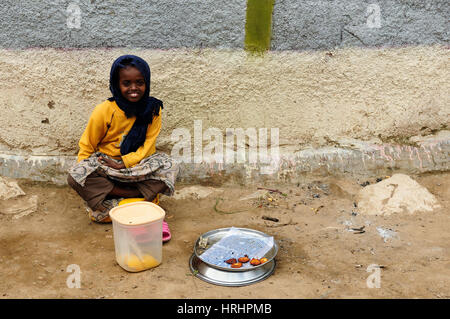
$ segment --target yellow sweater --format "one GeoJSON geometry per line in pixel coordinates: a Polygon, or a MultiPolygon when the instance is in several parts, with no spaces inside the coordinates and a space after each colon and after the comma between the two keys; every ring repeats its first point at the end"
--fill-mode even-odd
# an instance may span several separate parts
{"type": "Polygon", "coordinates": [[[120,147],[121,143],[131,129],[135,121],[136,117],[127,118],[124,112],[118,106],[115,101],[112,102],[107,100],[96,106],[92,113],[86,128],[79,142],[78,162],[89,157],[89,156],[98,151],[108,155],[116,159],[121,159],[127,168],[131,167],[139,163],[143,159],[151,155],[156,152],[156,141],[161,129],[161,114],[162,110],[160,110],[159,116],[153,118],[152,122],[148,127],[145,142],[135,151],[122,156],[120,152],[120,147]]]}

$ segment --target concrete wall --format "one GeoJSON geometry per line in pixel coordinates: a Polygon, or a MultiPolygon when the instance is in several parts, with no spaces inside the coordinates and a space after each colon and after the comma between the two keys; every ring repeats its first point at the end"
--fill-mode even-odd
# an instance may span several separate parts
{"type": "MultiPolygon", "coordinates": [[[[40,0],[3,0],[0,9],[0,45],[4,48],[81,48],[118,47],[160,49],[179,48],[244,48],[247,0],[170,0],[137,0],[133,1],[119,0],[40,0]]],[[[275,0],[273,7],[272,50],[317,50],[351,46],[388,46],[448,44],[449,36],[448,20],[450,8],[447,0],[377,0],[275,0]],[[380,26],[376,24],[378,13],[379,8],[380,26]]],[[[268,0],[249,0],[261,3],[268,0]]]]}
{"type": "MultiPolygon", "coordinates": [[[[175,142],[170,136],[176,128],[185,128],[193,134],[195,120],[201,120],[204,130],[213,127],[225,134],[227,128],[279,128],[280,149],[291,164],[302,168],[299,172],[310,171],[295,154],[312,151],[308,164],[310,168],[317,164],[317,154],[327,153],[328,147],[351,152],[353,172],[374,171],[397,168],[424,171],[448,169],[448,135],[440,134],[431,148],[423,150],[414,140],[429,135],[431,139],[448,128],[450,111],[449,102],[450,83],[447,22],[449,7],[446,1],[310,1],[276,0],[273,5],[271,49],[263,54],[254,54],[246,50],[247,29],[260,21],[250,21],[246,1],[183,0],[171,1],[58,1],[38,1],[3,1],[0,11],[0,106],[2,110],[0,138],[0,174],[47,179],[58,176],[72,160],[78,149],[77,143],[94,106],[110,96],[108,88],[109,69],[115,57],[127,53],[140,55],[148,61],[152,70],[151,94],[165,101],[163,129],[157,144],[159,150],[170,153],[175,142]],[[363,151],[344,142],[349,139],[368,146],[363,151]],[[406,151],[397,156],[384,150],[398,146],[406,151]],[[411,153],[411,161],[392,162],[388,158],[399,159],[411,153]],[[374,149],[378,145],[377,156],[359,156],[374,149]],[[417,148],[418,160],[412,160],[416,151],[406,150],[408,146],[417,148]],[[436,159],[425,165],[422,159],[429,155],[436,159]],[[366,166],[363,160],[373,158],[375,164],[366,166]],[[374,3],[380,8],[379,21],[374,3]]],[[[208,174],[187,166],[185,176],[221,174],[226,168],[206,165],[208,174]]],[[[329,156],[327,174],[347,171],[338,168],[335,157],[329,156]]],[[[276,177],[282,170],[293,173],[280,163],[276,177]]]]}
{"type": "Polygon", "coordinates": [[[4,47],[15,48],[43,47],[72,48],[114,47],[147,48],[162,49],[188,47],[239,47],[243,41],[245,20],[245,1],[233,0],[225,2],[220,0],[185,0],[155,1],[141,0],[129,1],[121,0],[113,1],[85,0],[65,1],[47,0],[41,1],[27,0],[23,1],[5,0],[0,11],[2,35],[0,41],[4,47]],[[74,3],[78,6],[81,19],[80,28],[67,28],[67,21],[75,27],[78,12],[69,6],[74,3]]]}
{"type": "Polygon", "coordinates": [[[272,48],[276,50],[320,50],[347,46],[370,47],[414,46],[439,44],[447,45],[449,38],[448,20],[450,12],[448,1],[403,0],[349,0],[343,1],[321,0],[300,1],[292,0],[277,0],[274,8],[272,48]]]}

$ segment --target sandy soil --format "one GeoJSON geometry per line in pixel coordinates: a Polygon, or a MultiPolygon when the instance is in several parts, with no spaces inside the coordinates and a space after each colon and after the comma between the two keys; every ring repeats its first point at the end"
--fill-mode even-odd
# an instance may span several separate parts
{"type": "MultiPolygon", "coordinates": [[[[166,211],[173,238],[163,246],[163,263],[157,267],[140,273],[128,273],[115,262],[112,224],[102,225],[91,222],[86,215],[83,201],[70,188],[23,180],[19,184],[28,196],[38,195],[39,203],[38,210],[31,215],[16,219],[0,214],[0,298],[284,298],[450,298],[450,204],[450,173],[411,176],[437,197],[442,208],[431,213],[401,214],[386,216],[362,216],[354,205],[354,196],[362,187],[363,180],[348,178],[326,178],[307,180],[295,185],[272,184],[268,185],[222,185],[211,195],[203,199],[190,198],[184,199],[164,198],[161,205],[166,211]],[[215,229],[230,226],[252,228],[274,236],[280,247],[276,260],[277,266],[273,275],[261,282],[246,287],[225,287],[209,284],[192,275],[187,264],[195,242],[202,233],[215,229]],[[66,281],[70,273],[65,271],[70,264],[79,264],[81,271],[81,288],[68,288],[66,281]],[[381,288],[368,288],[366,280],[373,272],[367,272],[367,267],[372,264],[381,266],[381,288]],[[273,201],[266,199],[238,200],[256,191],[258,187],[277,189],[286,194],[269,193],[273,201]],[[397,232],[397,237],[384,240],[377,231],[377,226],[397,232]],[[349,230],[363,226],[365,233],[356,233],[349,230]],[[277,218],[278,222],[264,220],[263,216],[277,218]],[[220,213],[240,211],[232,214],[220,213]]],[[[178,185],[179,190],[189,185],[178,185]]],[[[367,179],[374,184],[375,178],[367,179]]]]}

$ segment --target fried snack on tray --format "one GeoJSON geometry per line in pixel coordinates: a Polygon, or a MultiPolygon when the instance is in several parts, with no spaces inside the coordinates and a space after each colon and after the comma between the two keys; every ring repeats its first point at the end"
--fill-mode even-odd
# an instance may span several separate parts
{"type": "Polygon", "coordinates": [[[251,265],[256,266],[261,264],[261,261],[257,259],[253,258],[252,258],[250,262],[251,265]]]}
{"type": "Polygon", "coordinates": [[[242,267],[242,264],[250,261],[250,264],[254,266],[257,266],[264,263],[268,261],[269,260],[265,257],[264,257],[260,259],[254,258],[250,259],[247,254],[243,256],[245,257],[241,257],[237,260],[234,258],[229,259],[225,261],[226,263],[231,265],[232,268],[238,268],[242,267]]]}
{"type": "Polygon", "coordinates": [[[249,255],[244,255],[244,257],[242,257],[238,258],[238,261],[242,263],[246,263],[250,260],[248,256],[249,255]]]}
{"type": "Polygon", "coordinates": [[[227,264],[232,264],[237,263],[237,260],[234,258],[232,258],[225,261],[227,264]]]}

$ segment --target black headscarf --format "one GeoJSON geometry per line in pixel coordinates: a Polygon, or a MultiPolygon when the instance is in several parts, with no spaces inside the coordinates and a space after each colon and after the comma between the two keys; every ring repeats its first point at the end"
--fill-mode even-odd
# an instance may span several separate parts
{"type": "Polygon", "coordinates": [[[163,109],[163,102],[155,98],[150,96],[150,82],[151,74],[149,66],[142,58],[132,55],[125,55],[116,59],[111,67],[110,78],[110,89],[113,96],[107,100],[115,101],[120,109],[124,111],[127,118],[136,116],[136,120],[128,134],[122,142],[120,149],[121,154],[125,155],[131,152],[135,152],[144,142],[146,138],[147,129],[148,125],[152,123],[153,117],[159,115],[160,108],[163,109]],[[137,102],[130,102],[122,96],[119,85],[119,70],[129,66],[135,67],[140,71],[144,78],[146,87],[143,97],[137,102]]]}

